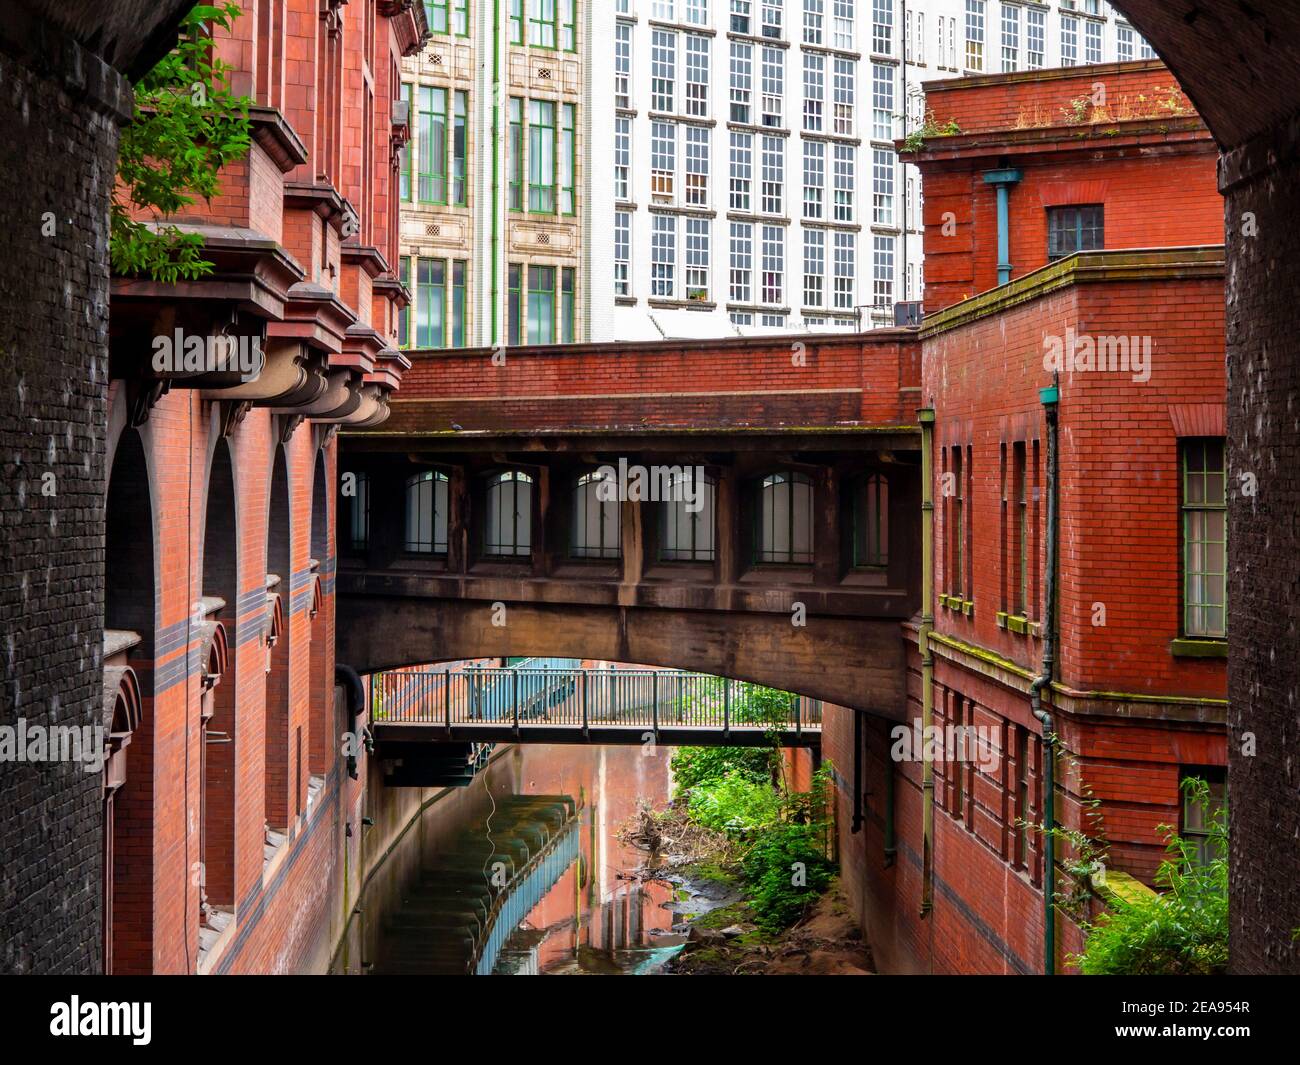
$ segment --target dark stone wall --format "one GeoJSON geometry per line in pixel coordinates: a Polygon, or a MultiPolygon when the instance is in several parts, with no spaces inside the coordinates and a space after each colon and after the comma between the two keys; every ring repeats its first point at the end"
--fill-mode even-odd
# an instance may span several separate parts
{"type": "MultiPolygon", "coordinates": [[[[18,18],[0,28],[0,231],[5,235],[0,264],[0,672],[0,726],[92,725],[100,720],[102,698],[103,573],[108,300],[108,204],[115,167],[118,121],[129,113],[129,88],[119,74],[70,40],[18,18]]],[[[0,973],[94,972],[100,968],[101,775],[76,762],[0,762],[0,973]]]]}
{"type": "Polygon", "coordinates": [[[1223,156],[1220,179],[1225,191],[1228,258],[1227,321],[1229,402],[1228,413],[1230,479],[1229,664],[1229,799],[1231,814],[1231,966],[1238,973],[1300,973],[1300,948],[1292,934],[1300,925],[1300,654],[1300,367],[1295,318],[1300,289],[1295,275],[1300,243],[1294,215],[1300,199],[1300,123],[1300,119],[1223,156]]]}

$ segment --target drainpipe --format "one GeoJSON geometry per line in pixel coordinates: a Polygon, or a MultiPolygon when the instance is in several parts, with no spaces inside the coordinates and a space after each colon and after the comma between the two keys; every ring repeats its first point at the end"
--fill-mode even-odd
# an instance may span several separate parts
{"type": "Polygon", "coordinates": [[[921,915],[929,915],[933,902],[934,796],[934,767],[931,746],[924,738],[930,736],[933,720],[933,659],[929,639],[934,624],[933,599],[934,504],[933,499],[933,434],[935,419],[935,410],[931,407],[917,410],[922,432],[922,467],[921,472],[922,494],[922,611],[918,639],[922,670],[922,738],[923,865],[921,915]]]}
{"type": "MultiPolygon", "coordinates": [[[[1039,391],[1047,426],[1047,519],[1044,585],[1045,591],[1042,669],[1030,686],[1032,714],[1042,725],[1044,759],[1043,774],[1044,800],[1043,825],[1049,830],[1055,826],[1055,750],[1056,738],[1052,713],[1043,707],[1042,692],[1050,687],[1054,676],[1057,550],[1059,374],[1055,383],[1039,391]]],[[[1055,974],[1055,840],[1049,835],[1045,835],[1043,889],[1044,919],[1044,974],[1055,974]]]]}
{"type": "MultiPolygon", "coordinates": [[[[493,57],[493,106],[492,181],[491,263],[491,346],[495,348],[501,337],[499,318],[500,290],[499,268],[500,254],[500,160],[502,137],[502,87],[500,58],[501,48],[502,0],[496,0],[492,9],[493,29],[492,39],[493,57]]],[[[510,136],[507,129],[504,136],[510,136]]]]}
{"type": "Polygon", "coordinates": [[[862,770],[863,766],[862,711],[854,710],[854,728],[853,787],[853,815],[851,825],[851,834],[857,834],[864,824],[862,770]]]}
{"type": "MultiPolygon", "coordinates": [[[[363,683],[354,668],[344,664],[335,664],[335,684],[344,688],[347,702],[347,712],[351,722],[351,731],[355,734],[357,730],[357,722],[365,708],[365,695],[363,683]]],[[[354,753],[349,754],[347,760],[347,771],[352,779],[358,779],[357,764],[357,757],[354,744],[350,748],[354,753]]]]}
{"type": "Polygon", "coordinates": [[[986,171],[983,175],[984,182],[995,186],[997,199],[998,285],[1004,285],[1011,279],[1012,269],[1009,244],[1010,231],[1009,208],[1009,194],[1011,186],[1019,182],[1022,176],[1020,171],[1013,169],[986,171]]]}

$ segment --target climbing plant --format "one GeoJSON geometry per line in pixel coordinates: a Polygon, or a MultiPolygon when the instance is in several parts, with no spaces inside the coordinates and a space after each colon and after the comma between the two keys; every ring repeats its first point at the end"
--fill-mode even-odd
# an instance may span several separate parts
{"type": "Polygon", "coordinates": [[[228,31],[241,12],[236,4],[197,4],[182,20],[178,45],[135,84],[134,117],[121,134],[116,186],[110,209],[110,251],[113,270],[120,275],[145,277],[166,282],[203,277],[214,267],[202,257],[203,238],[166,221],[198,198],[209,200],[219,192],[218,174],[223,166],[244,156],[250,145],[249,98],[232,92],[228,66],[216,57],[212,32],[217,26],[228,31]]]}

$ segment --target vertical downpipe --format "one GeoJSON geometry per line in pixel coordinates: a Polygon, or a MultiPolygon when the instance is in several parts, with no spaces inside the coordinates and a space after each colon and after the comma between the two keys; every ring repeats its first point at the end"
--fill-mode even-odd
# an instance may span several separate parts
{"type": "Polygon", "coordinates": [[[500,321],[500,228],[501,202],[500,157],[502,150],[502,95],[503,89],[501,75],[502,29],[502,5],[505,0],[495,0],[492,6],[493,31],[492,35],[493,93],[492,190],[491,279],[491,346],[496,347],[501,340],[500,321]]]}
{"type": "Polygon", "coordinates": [[[933,660],[929,640],[934,624],[933,601],[934,506],[933,495],[933,437],[935,414],[933,407],[917,410],[922,433],[922,609],[918,640],[922,673],[922,751],[923,855],[921,916],[929,915],[933,902],[934,829],[934,768],[931,745],[924,739],[931,734],[933,715],[933,660]]]}
{"type": "MultiPolygon", "coordinates": [[[[1044,408],[1047,430],[1047,518],[1044,584],[1043,651],[1041,674],[1032,682],[1030,689],[1032,714],[1041,723],[1043,738],[1043,826],[1048,831],[1055,827],[1055,749],[1056,739],[1052,714],[1043,705],[1042,692],[1050,687],[1054,674],[1056,609],[1055,575],[1057,566],[1059,386],[1059,374],[1054,385],[1040,390],[1040,399],[1044,408]]],[[[1045,831],[1043,849],[1044,975],[1055,975],[1055,840],[1045,831]]]]}

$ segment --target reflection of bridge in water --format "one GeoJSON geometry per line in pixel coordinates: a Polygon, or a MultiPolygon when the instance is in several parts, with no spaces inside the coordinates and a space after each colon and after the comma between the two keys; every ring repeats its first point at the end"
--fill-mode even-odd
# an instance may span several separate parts
{"type": "Polygon", "coordinates": [[[820,746],[821,701],[705,674],[671,670],[585,668],[569,659],[530,659],[516,666],[447,668],[442,670],[383,672],[374,675],[372,729],[383,756],[416,744],[546,743],[635,744],[756,746],[778,742],[783,746],[820,746]]]}

